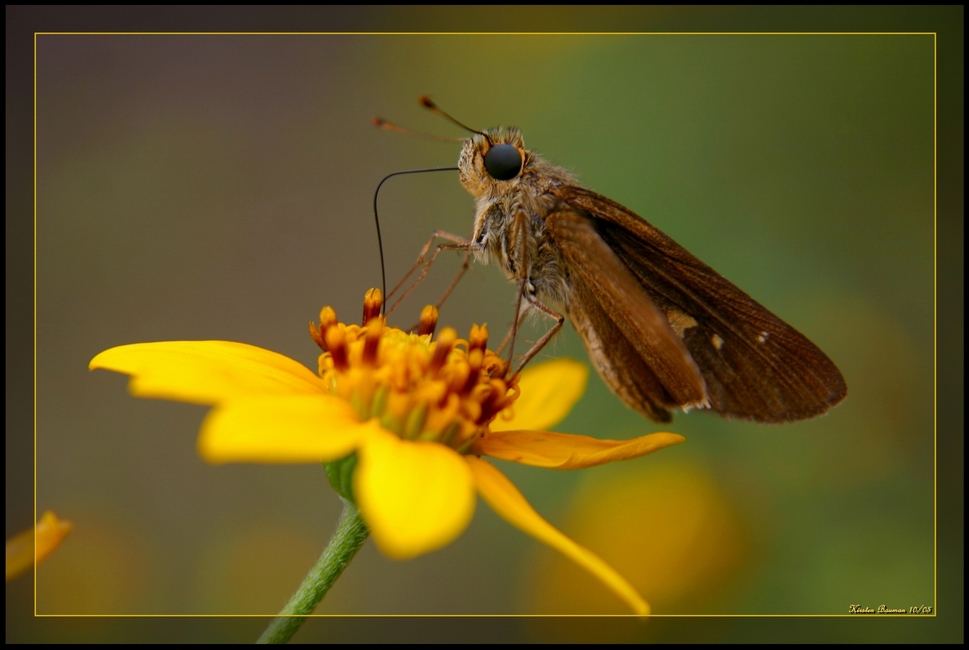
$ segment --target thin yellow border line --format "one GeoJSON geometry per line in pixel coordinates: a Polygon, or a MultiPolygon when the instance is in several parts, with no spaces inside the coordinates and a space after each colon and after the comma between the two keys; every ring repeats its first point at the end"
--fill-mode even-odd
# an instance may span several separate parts
{"type": "Polygon", "coordinates": [[[403,32],[397,31],[323,32],[230,32],[35,32],[35,36],[40,35],[205,35],[343,35],[347,36],[370,35],[417,35],[421,36],[434,35],[479,36],[524,36],[543,35],[566,36],[606,36],[645,35],[662,36],[703,35],[707,36],[720,35],[732,36],[737,35],[868,35],[936,35],[936,32],[740,32],[605,32],[545,32],[541,31],[531,32],[453,32],[413,31],[403,32]]]}
{"type": "Polygon", "coordinates": [[[37,513],[37,33],[35,33],[33,47],[33,178],[33,325],[33,435],[33,466],[34,482],[33,505],[33,519],[32,524],[35,528],[33,543],[34,554],[33,571],[33,607],[34,617],[38,616],[37,611],[37,545],[36,524],[38,520],[37,513]]]}
{"type": "Polygon", "coordinates": [[[281,616],[277,614],[47,614],[37,615],[38,618],[616,618],[620,619],[679,618],[871,618],[935,618],[934,610],[932,615],[900,613],[814,614],[650,614],[644,617],[636,614],[324,614],[290,615],[281,616]]]}
{"type": "Polygon", "coordinates": [[[937,188],[937,150],[938,146],[937,123],[937,33],[933,40],[933,51],[934,71],[933,78],[933,252],[933,360],[933,430],[934,434],[933,455],[933,523],[934,528],[933,543],[933,556],[934,578],[933,601],[935,609],[932,614],[937,614],[938,604],[938,560],[937,556],[938,546],[937,532],[938,516],[937,510],[938,486],[937,466],[938,454],[937,431],[938,421],[937,406],[937,396],[938,378],[937,374],[938,354],[937,273],[937,213],[938,209],[937,188]]]}
{"type": "MultiPolygon", "coordinates": [[[[33,261],[34,299],[33,315],[34,461],[34,521],[36,526],[37,516],[37,139],[37,37],[43,35],[341,35],[349,36],[370,35],[448,35],[471,36],[505,35],[509,36],[546,35],[564,36],[683,35],[926,35],[933,35],[933,530],[933,609],[930,615],[913,613],[899,614],[704,614],[700,615],[650,614],[651,618],[866,618],[874,617],[907,618],[934,618],[938,616],[937,497],[938,492],[937,391],[938,318],[937,311],[937,150],[938,146],[937,125],[937,32],[415,32],[364,32],[34,32],[33,71],[34,94],[33,127],[33,239],[34,257],[33,261]]],[[[469,614],[309,614],[305,618],[603,618],[641,618],[634,614],[609,615],[469,614]]],[[[34,617],[51,618],[277,618],[279,614],[37,614],[37,567],[34,563],[34,617]]],[[[36,558],[36,535],[34,535],[34,552],[36,558]]]]}

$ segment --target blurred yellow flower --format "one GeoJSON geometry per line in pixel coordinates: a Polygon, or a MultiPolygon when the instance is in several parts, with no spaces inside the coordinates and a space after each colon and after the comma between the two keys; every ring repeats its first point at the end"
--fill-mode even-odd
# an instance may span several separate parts
{"type": "MultiPolygon", "coordinates": [[[[749,530],[744,518],[711,473],[699,465],[675,463],[651,467],[649,472],[622,471],[605,476],[591,476],[577,492],[566,517],[565,530],[599,549],[650,602],[656,612],[664,614],[708,614],[722,591],[740,577],[749,555],[749,530]]],[[[556,557],[546,556],[535,562],[532,573],[532,605],[538,612],[562,614],[574,613],[611,614],[618,612],[614,605],[589,597],[589,579],[556,557]]]]}
{"type": "Polygon", "coordinates": [[[6,580],[8,581],[24,573],[34,566],[36,557],[36,564],[40,563],[56,549],[71,530],[74,525],[69,521],[59,520],[53,512],[47,510],[34,528],[21,532],[7,541],[6,546],[6,580]]]}
{"type": "Polygon", "coordinates": [[[623,442],[541,431],[562,419],[585,390],[587,367],[566,358],[548,362],[509,379],[503,360],[487,348],[487,329],[475,326],[467,340],[459,339],[454,329],[446,328],[433,338],[438,312],[432,307],[425,309],[416,335],[388,327],[380,314],[381,294],[373,289],[365,298],[363,326],[341,324],[329,306],[320,311],[320,325],[310,324],[311,335],[321,348],[317,375],[288,357],[250,345],[223,341],[174,341],[119,346],[98,354],[88,365],[132,375],[129,389],[134,396],[172,399],[214,406],[202,425],[198,443],[200,455],[209,462],[312,463],[337,461],[357,453],[351,493],[379,549],[391,558],[408,559],[440,548],[452,542],[467,527],[474,512],[476,491],[502,518],[577,562],[620,596],[638,614],[647,615],[650,607],[627,581],[596,555],[572,541],[539,516],[510,481],[481,455],[547,468],[574,469],[641,456],[685,440],[674,433],[656,433],[623,442]]]}

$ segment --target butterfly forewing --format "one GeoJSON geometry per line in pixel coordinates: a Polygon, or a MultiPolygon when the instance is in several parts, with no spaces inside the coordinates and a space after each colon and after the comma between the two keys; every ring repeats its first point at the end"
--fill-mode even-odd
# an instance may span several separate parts
{"type": "Polygon", "coordinates": [[[666,315],[653,301],[640,283],[597,233],[590,219],[564,206],[546,217],[545,226],[571,271],[572,298],[568,311],[576,328],[582,335],[604,378],[625,401],[636,407],[635,397],[645,398],[652,410],[674,407],[705,407],[708,402],[704,380],[687,347],[671,326],[666,315]],[[628,380],[638,389],[624,391],[635,396],[627,397],[621,389],[628,380]]]}
{"type": "MultiPolygon", "coordinates": [[[[847,388],[840,372],[818,347],[653,226],[612,200],[580,187],[568,187],[557,191],[560,201],[585,218],[603,248],[619,260],[665,317],[670,327],[683,342],[704,379],[711,408],[727,417],[766,422],[796,421],[823,413],[844,398],[847,388]]],[[[619,323],[635,320],[640,312],[638,304],[620,300],[611,303],[611,317],[619,323]]],[[[550,233],[568,258],[570,242],[558,239],[562,232],[550,228],[550,233]]]]}

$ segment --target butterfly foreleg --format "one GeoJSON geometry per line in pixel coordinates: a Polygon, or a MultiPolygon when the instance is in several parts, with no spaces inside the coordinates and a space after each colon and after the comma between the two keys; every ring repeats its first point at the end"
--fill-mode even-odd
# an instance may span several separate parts
{"type": "MultiPolygon", "coordinates": [[[[417,262],[412,266],[394,288],[388,293],[388,299],[396,294],[412,275],[420,268],[419,276],[412,282],[398,299],[387,310],[388,315],[393,312],[410,293],[425,279],[438,255],[444,250],[456,250],[470,252],[473,248],[473,243],[465,238],[443,231],[435,231],[420,252],[417,262]],[[438,244],[429,257],[428,254],[437,239],[443,239],[452,243],[438,244]]],[[[448,288],[438,305],[442,304],[466,270],[469,263],[467,254],[461,271],[448,288]]]]}

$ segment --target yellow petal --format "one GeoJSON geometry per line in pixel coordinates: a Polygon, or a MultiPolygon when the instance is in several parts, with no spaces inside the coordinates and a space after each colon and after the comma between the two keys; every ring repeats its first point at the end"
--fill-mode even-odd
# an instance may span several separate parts
{"type": "Polygon", "coordinates": [[[648,454],[668,446],[684,442],[685,438],[677,434],[660,432],[625,441],[603,440],[577,435],[538,431],[490,431],[474,444],[473,453],[534,466],[556,469],[580,469],[614,461],[630,459],[648,454]]]}
{"type": "Polygon", "coordinates": [[[319,394],[272,396],[229,401],[216,406],[203,422],[198,441],[199,455],[208,462],[218,464],[230,462],[280,463],[315,463],[343,458],[353,452],[374,425],[359,422],[352,407],[345,401],[331,396],[319,394]]]}
{"type": "Polygon", "coordinates": [[[463,457],[452,449],[438,443],[406,441],[382,430],[369,436],[359,451],[359,459],[354,478],[355,499],[377,545],[386,555],[398,559],[408,559],[446,546],[463,532],[472,518],[475,502],[471,473],[463,457]]]}
{"type": "Polygon", "coordinates": [[[513,418],[505,419],[504,414],[495,419],[491,426],[491,430],[540,430],[554,426],[564,418],[583,394],[588,380],[588,367],[584,364],[569,358],[560,358],[531,366],[525,369],[521,376],[519,385],[521,390],[520,396],[513,405],[513,418]]]}
{"type": "Polygon", "coordinates": [[[171,341],[134,344],[115,347],[96,355],[89,364],[90,369],[102,368],[132,375],[128,390],[135,396],[168,399],[210,405],[229,399],[256,395],[317,394],[325,392],[322,382],[315,374],[301,364],[280,354],[247,344],[224,341],[171,341]]]}
{"type": "Polygon", "coordinates": [[[9,581],[27,571],[34,565],[35,551],[34,537],[36,533],[36,563],[43,561],[53,550],[57,548],[72,528],[73,524],[69,521],[59,520],[53,512],[47,510],[42,516],[35,528],[20,533],[6,542],[6,580],[9,581]]]}
{"type": "Polygon", "coordinates": [[[471,468],[475,484],[480,495],[496,513],[513,525],[542,542],[558,550],[594,575],[619,596],[639,615],[648,615],[650,611],[649,605],[623,577],[596,555],[571,540],[542,518],[529,504],[513,484],[496,468],[486,461],[470,456],[466,460],[471,468]]]}

